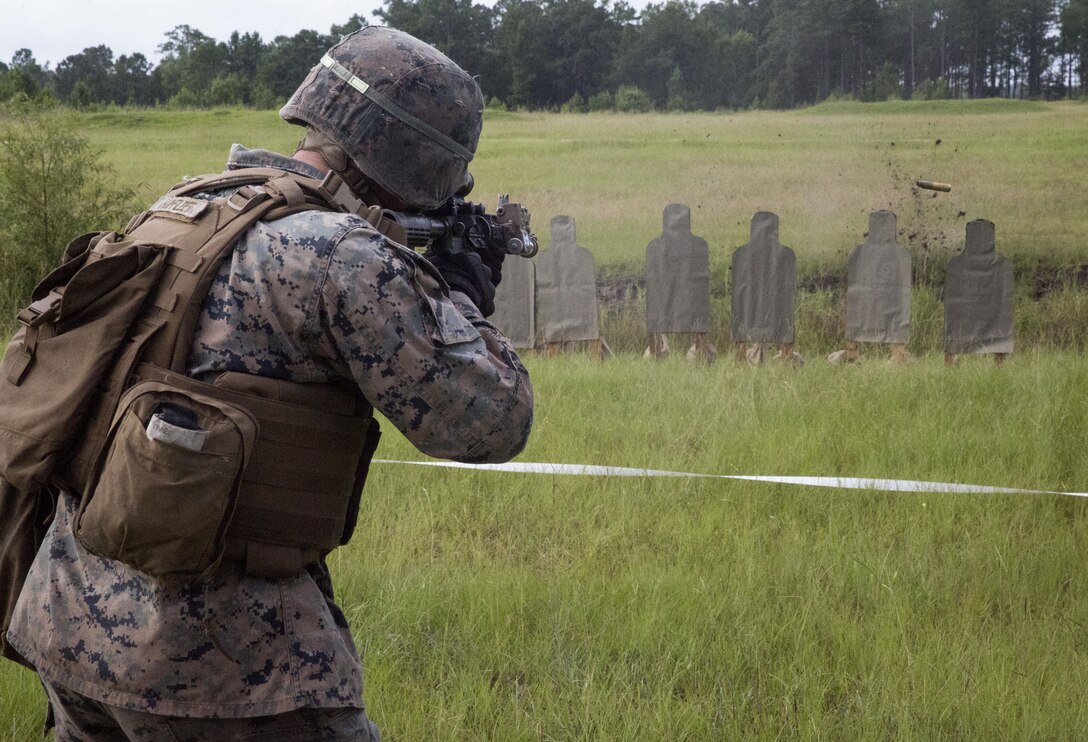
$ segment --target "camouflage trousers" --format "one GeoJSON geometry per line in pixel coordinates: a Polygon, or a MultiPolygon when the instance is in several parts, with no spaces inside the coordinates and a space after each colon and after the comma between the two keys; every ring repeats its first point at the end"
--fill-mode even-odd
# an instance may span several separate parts
{"type": "Polygon", "coordinates": [[[364,710],[353,708],[303,709],[272,716],[230,719],[206,719],[162,716],[120,708],[98,702],[58,685],[45,682],[45,689],[50,701],[55,723],[54,742],[216,742],[228,740],[243,740],[247,742],[335,742],[353,740],[364,742],[381,742],[377,728],[367,717],[364,710]]]}

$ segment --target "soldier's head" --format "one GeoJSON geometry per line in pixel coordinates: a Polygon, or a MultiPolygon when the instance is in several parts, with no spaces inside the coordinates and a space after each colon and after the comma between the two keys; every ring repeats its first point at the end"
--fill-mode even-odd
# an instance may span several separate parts
{"type": "Polygon", "coordinates": [[[468,165],[475,153],[482,125],[483,95],[474,79],[437,49],[407,34],[390,28],[368,27],[347,36],[326,53],[279,113],[287,122],[307,127],[307,136],[301,148],[319,152],[331,168],[340,174],[360,199],[390,208],[427,210],[441,205],[469,182],[468,165]]]}

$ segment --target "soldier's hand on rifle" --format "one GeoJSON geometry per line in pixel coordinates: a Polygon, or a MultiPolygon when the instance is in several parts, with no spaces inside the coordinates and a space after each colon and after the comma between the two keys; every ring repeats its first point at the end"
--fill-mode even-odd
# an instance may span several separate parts
{"type": "Polygon", "coordinates": [[[471,228],[468,241],[472,248],[481,258],[483,263],[491,271],[491,282],[494,287],[498,286],[501,281],[501,271],[504,260],[508,254],[502,243],[497,243],[493,237],[495,233],[493,227],[477,220],[471,228]]]}
{"type": "MultiPolygon", "coordinates": [[[[497,280],[493,278],[493,271],[476,250],[456,253],[445,252],[437,253],[429,252],[424,255],[435,267],[451,289],[461,291],[474,303],[484,317],[490,316],[494,311],[494,299],[497,280]]],[[[497,265],[501,267],[501,258],[497,265]]]]}

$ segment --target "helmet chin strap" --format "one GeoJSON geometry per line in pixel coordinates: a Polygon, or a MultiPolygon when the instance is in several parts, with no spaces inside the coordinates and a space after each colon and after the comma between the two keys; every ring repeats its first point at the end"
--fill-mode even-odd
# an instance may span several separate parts
{"type": "Polygon", "coordinates": [[[358,169],[342,149],[318,132],[308,128],[306,137],[299,144],[296,151],[310,151],[321,155],[330,170],[321,185],[328,193],[330,200],[340,205],[347,212],[356,214],[367,220],[375,229],[400,244],[406,244],[407,238],[404,228],[383,214],[383,204],[391,208],[402,205],[399,200],[388,196],[358,169]]]}
{"type": "Polygon", "coordinates": [[[308,128],[306,137],[300,141],[296,151],[311,151],[320,155],[332,171],[336,173],[359,199],[365,201],[371,200],[366,197],[371,189],[371,182],[353,163],[342,148],[317,131],[308,128]]]}
{"type": "Polygon", "coordinates": [[[386,208],[402,211],[410,210],[403,200],[376,184],[373,180],[360,170],[341,147],[316,129],[308,127],[306,136],[299,144],[296,151],[311,151],[320,154],[333,172],[337,174],[359,200],[367,204],[376,203],[386,208]]]}

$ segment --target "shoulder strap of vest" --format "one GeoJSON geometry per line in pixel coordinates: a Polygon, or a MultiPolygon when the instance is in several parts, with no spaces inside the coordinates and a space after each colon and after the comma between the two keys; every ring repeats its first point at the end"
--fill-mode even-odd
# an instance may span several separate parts
{"type": "MultiPolygon", "coordinates": [[[[192,178],[173,187],[168,196],[187,196],[194,193],[260,185],[277,178],[290,178],[300,187],[308,207],[316,208],[325,207],[354,214],[364,219],[380,233],[401,244],[405,244],[406,235],[402,226],[385,216],[380,206],[367,204],[356,196],[340,175],[330,170],[320,181],[271,168],[248,168],[192,178]]],[[[294,205],[288,204],[284,211],[274,212],[266,218],[270,220],[294,212],[290,209],[299,210],[297,200],[294,205]]]]}
{"type": "Polygon", "coordinates": [[[342,208],[333,201],[328,193],[321,188],[323,181],[272,168],[246,168],[196,177],[179,184],[172,188],[168,195],[173,196],[188,196],[198,193],[204,193],[242,188],[246,186],[268,187],[283,192],[291,206],[300,205],[304,200],[319,207],[337,209],[342,208]]]}
{"type": "Polygon", "coordinates": [[[144,354],[144,361],[182,373],[204,299],[221,264],[243,233],[259,220],[269,221],[302,211],[315,209],[348,212],[362,217],[378,231],[403,245],[405,241],[403,228],[384,215],[380,207],[366,205],[354,196],[340,177],[331,172],[321,181],[272,168],[248,168],[194,178],[176,186],[140,217],[133,220],[127,237],[172,246],[166,268],[145,319],[164,326],[154,336],[144,354]],[[228,198],[210,201],[192,198],[195,194],[232,190],[228,198]]]}
{"type": "Polygon", "coordinates": [[[319,190],[323,196],[342,210],[359,216],[365,220],[377,231],[401,245],[407,245],[407,235],[404,227],[386,216],[380,206],[368,205],[357,197],[339,174],[330,170],[321,182],[319,190]]]}
{"type": "Polygon", "coordinates": [[[321,182],[271,168],[252,168],[196,178],[176,187],[149,209],[127,237],[171,246],[166,268],[145,315],[145,321],[162,325],[144,351],[143,361],[182,373],[204,299],[223,261],[246,230],[260,220],[269,220],[306,210],[341,210],[320,190],[321,182]],[[235,190],[229,197],[210,201],[192,198],[195,193],[235,190]]]}

